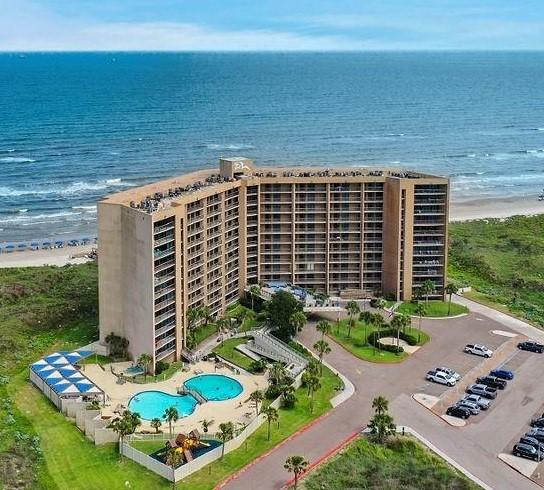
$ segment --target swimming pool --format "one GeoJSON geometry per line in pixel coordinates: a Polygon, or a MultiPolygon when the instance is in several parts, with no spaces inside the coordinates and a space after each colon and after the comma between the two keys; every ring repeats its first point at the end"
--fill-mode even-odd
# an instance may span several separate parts
{"type": "Polygon", "coordinates": [[[174,395],[159,391],[145,391],[136,394],[131,399],[128,404],[129,409],[133,412],[139,413],[141,418],[147,420],[151,420],[154,418],[162,418],[166,409],[174,406],[178,411],[180,417],[185,417],[192,414],[195,410],[198,403],[196,399],[192,396],[187,394],[183,395],[174,395]]]}
{"type": "Polygon", "coordinates": [[[204,374],[188,379],[183,385],[188,389],[194,390],[200,394],[209,401],[222,401],[231,399],[237,397],[243,390],[241,383],[234,379],[225,375],[213,374],[204,374]]]}

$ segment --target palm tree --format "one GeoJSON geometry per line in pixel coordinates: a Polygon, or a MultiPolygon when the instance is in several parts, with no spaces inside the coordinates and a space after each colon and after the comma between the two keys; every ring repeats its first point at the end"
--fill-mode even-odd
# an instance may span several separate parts
{"type": "Polygon", "coordinates": [[[384,298],[380,297],[377,297],[375,303],[375,308],[379,310],[383,310],[387,304],[386,300],[384,298]]]}
{"type": "Polygon", "coordinates": [[[107,427],[110,428],[119,435],[119,451],[122,459],[123,453],[123,447],[124,437],[134,433],[137,427],[141,425],[140,414],[126,410],[121,417],[117,417],[111,421],[107,427]]]}
{"type": "Polygon", "coordinates": [[[168,448],[166,456],[166,464],[172,468],[173,477],[172,480],[172,486],[173,490],[175,490],[176,486],[175,477],[175,469],[180,465],[183,460],[183,452],[176,448],[168,448]]]}
{"type": "Polygon", "coordinates": [[[262,410],[262,412],[265,416],[268,424],[268,431],[267,440],[271,441],[270,440],[271,434],[271,426],[272,422],[278,420],[278,412],[274,407],[270,406],[268,406],[262,410]]]}
{"type": "Polygon", "coordinates": [[[314,357],[310,358],[306,367],[306,372],[313,375],[317,375],[319,372],[319,364],[314,357]]]}
{"type": "Polygon", "coordinates": [[[296,455],[288,457],[285,462],[284,467],[289,473],[294,473],[294,489],[296,490],[298,483],[299,476],[305,471],[309,463],[301,456],[296,455]]]}
{"type": "Polygon", "coordinates": [[[370,421],[368,425],[371,430],[371,434],[375,436],[378,443],[383,443],[387,437],[396,433],[396,426],[394,423],[393,417],[387,413],[383,413],[381,414],[376,414],[370,421]]]}
{"type": "Polygon", "coordinates": [[[201,318],[201,312],[200,307],[196,306],[197,307],[189,307],[186,312],[187,324],[187,328],[190,338],[193,343],[194,340],[194,331],[198,322],[201,318]]]}
{"type": "Polygon", "coordinates": [[[295,335],[302,330],[306,323],[307,319],[306,314],[302,311],[300,310],[293,313],[290,318],[290,322],[293,327],[295,331],[295,335]]]}
{"type": "Polygon", "coordinates": [[[152,363],[153,359],[152,356],[146,353],[142,353],[139,357],[137,361],[138,364],[143,367],[144,371],[144,381],[146,381],[146,379],[148,372],[148,367],[150,363],[152,363]]]}
{"type": "Polygon", "coordinates": [[[263,391],[257,390],[250,394],[249,399],[251,401],[254,403],[256,411],[256,415],[260,414],[259,413],[259,404],[264,400],[264,396],[262,392],[263,391]]]}
{"type": "Polygon", "coordinates": [[[348,337],[349,339],[351,332],[351,328],[355,325],[355,321],[354,317],[360,313],[360,309],[358,304],[354,301],[353,300],[348,302],[346,306],[346,310],[347,310],[349,315],[348,332],[348,337]]]}
{"type": "Polygon", "coordinates": [[[223,443],[222,448],[221,460],[223,459],[225,451],[225,443],[233,439],[234,435],[234,426],[232,422],[227,422],[219,424],[219,432],[217,435],[222,442],[223,443]]]}
{"type": "Polygon", "coordinates": [[[157,434],[158,432],[159,434],[159,430],[162,425],[162,423],[160,419],[158,418],[153,418],[150,423],[151,427],[155,429],[157,434]]]}
{"type": "Polygon", "coordinates": [[[269,369],[268,375],[272,384],[281,384],[282,380],[286,377],[286,371],[283,365],[279,362],[275,362],[269,369]]]}
{"type": "Polygon", "coordinates": [[[429,280],[424,281],[421,287],[421,291],[424,296],[425,296],[425,300],[426,304],[428,303],[428,299],[430,295],[431,295],[436,291],[436,287],[435,283],[431,280],[427,279],[429,280]]]}
{"type": "Polygon", "coordinates": [[[255,296],[259,296],[260,294],[260,289],[259,285],[255,284],[251,286],[250,285],[249,291],[251,298],[251,308],[254,312],[254,300],[255,296]]]}
{"type": "Polygon", "coordinates": [[[170,438],[174,437],[173,436],[172,427],[172,422],[177,422],[179,418],[179,413],[176,407],[172,406],[165,410],[163,417],[169,424],[169,428],[170,438]]]}
{"type": "Polygon", "coordinates": [[[209,429],[209,427],[215,422],[212,420],[204,419],[200,421],[202,429],[204,433],[208,433],[209,429]]]}
{"type": "Polygon", "coordinates": [[[446,285],[445,292],[449,295],[448,306],[448,315],[449,317],[451,311],[452,295],[456,293],[458,288],[455,284],[450,282],[446,285]]]}
{"type": "Polygon", "coordinates": [[[320,340],[314,344],[313,348],[317,351],[319,355],[320,369],[320,376],[322,375],[323,365],[323,359],[325,355],[330,353],[331,349],[329,345],[326,341],[320,340]]]}
{"type": "Polygon", "coordinates": [[[321,332],[322,336],[321,335],[321,340],[324,340],[324,336],[329,333],[330,333],[331,329],[331,326],[329,322],[325,320],[321,320],[317,323],[316,327],[317,331],[321,332]]]}
{"type": "Polygon", "coordinates": [[[200,310],[200,316],[204,321],[204,327],[208,327],[207,326],[213,318],[211,307],[207,305],[204,305],[199,308],[200,310]]]}
{"type": "Polygon", "coordinates": [[[396,333],[397,341],[397,350],[396,354],[398,355],[399,354],[400,340],[400,331],[402,327],[402,319],[400,315],[395,315],[392,320],[391,319],[390,325],[396,333]]]}
{"type": "Polygon", "coordinates": [[[367,342],[367,325],[372,324],[374,319],[372,313],[368,311],[364,311],[359,314],[359,319],[363,324],[364,331],[363,342],[366,346],[367,342]]]}
{"type": "Polygon", "coordinates": [[[290,385],[284,385],[280,387],[281,389],[281,400],[283,408],[291,408],[296,404],[295,388],[290,385]]]}
{"type": "Polygon", "coordinates": [[[416,316],[417,314],[419,318],[418,321],[418,343],[420,342],[422,318],[426,315],[426,308],[424,304],[422,303],[418,303],[415,310],[416,316]]]}
{"type": "Polygon", "coordinates": [[[375,409],[376,414],[382,414],[387,412],[388,408],[388,400],[384,397],[380,395],[380,396],[374,398],[372,402],[372,408],[375,409]]]}
{"type": "Polygon", "coordinates": [[[311,375],[307,380],[307,385],[309,389],[310,397],[310,413],[313,413],[314,403],[314,396],[315,392],[321,388],[321,386],[320,381],[318,377],[314,375],[311,375]]]}

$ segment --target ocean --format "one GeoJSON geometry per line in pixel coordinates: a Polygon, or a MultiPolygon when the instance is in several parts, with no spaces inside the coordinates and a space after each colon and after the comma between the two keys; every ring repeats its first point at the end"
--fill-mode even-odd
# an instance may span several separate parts
{"type": "Polygon", "coordinates": [[[172,53],[0,54],[0,242],[89,235],[96,234],[96,201],[104,195],[155,180],[206,167],[216,167],[218,157],[240,155],[255,158],[257,165],[380,166],[397,166],[452,176],[453,202],[490,198],[538,196],[544,184],[544,53],[527,52],[497,53],[455,53],[247,53],[172,53]]]}

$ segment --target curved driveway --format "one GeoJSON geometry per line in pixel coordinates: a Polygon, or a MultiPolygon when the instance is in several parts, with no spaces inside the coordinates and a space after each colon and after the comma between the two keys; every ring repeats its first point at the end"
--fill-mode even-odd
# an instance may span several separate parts
{"type": "MultiPolygon", "coordinates": [[[[513,330],[516,326],[497,322],[491,318],[493,310],[487,311],[477,308],[477,312],[464,317],[446,320],[423,320],[423,329],[431,334],[432,340],[401,364],[374,364],[357,359],[334,342],[330,341],[332,350],[326,360],[353,382],[355,389],[353,396],[333,410],[321,421],[276,449],[266,457],[250,466],[224,487],[230,489],[280,489],[289,477],[283,467],[286,457],[295,454],[303,455],[310,462],[317,460],[339,444],[354,432],[364,427],[372,415],[371,402],[376,395],[383,395],[390,400],[390,409],[398,424],[410,426],[454,460],[493,488],[499,490],[505,489],[533,490],[539,487],[507,466],[496,457],[510,442],[513,436],[522,429],[523,425],[503,431],[498,429],[510,424],[511,410],[522,410],[520,420],[528,420],[539,409],[544,396],[544,383],[540,383],[539,393],[528,402],[526,395],[519,401],[520,393],[507,391],[496,401],[497,407],[464,428],[454,428],[413,400],[411,394],[429,389],[423,374],[434,366],[447,364],[457,369],[459,363],[470,361],[474,366],[479,360],[460,352],[467,342],[487,342],[496,347],[508,338],[490,334],[491,330],[513,330]]],[[[312,323],[302,331],[300,340],[307,346],[312,346],[319,337],[312,323]]],[[[535,386],[529,382],[525,388],[533,394],[535,386]]],[[[530,371],[536,367],[529,365],[526,369],[530,371]]]]}

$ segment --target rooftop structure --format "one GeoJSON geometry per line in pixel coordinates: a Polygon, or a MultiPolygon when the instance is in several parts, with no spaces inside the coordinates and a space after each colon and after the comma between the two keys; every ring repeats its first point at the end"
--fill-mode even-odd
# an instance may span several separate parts
{"type": "Polygon", "coordinates": [[[353,168],[257,168],[249,158],[220,158],[219,170],[205,170],[132,189],[108,197],[98,203],[100,316],[101,339],[112,332],[129,339],[129,351],[135,357],[145,352],[153,355],[154,361],[178,358],[186,346],[187,308],[208,304],[217,316],[239,298],[249,283],[283,281],[311,290],[348,297],[389,296],[402,300],[410,300],[425,281],[430,280],[435,284],[435,296],[442,296],[446,269],[449,181],[445,178],[399,169],[353,168]]]}

